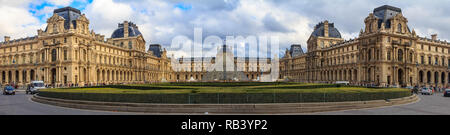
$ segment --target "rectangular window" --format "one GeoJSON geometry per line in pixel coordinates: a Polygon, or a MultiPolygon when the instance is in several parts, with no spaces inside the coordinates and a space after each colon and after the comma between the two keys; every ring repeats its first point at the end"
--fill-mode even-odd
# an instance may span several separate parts
{"type": "MultiPolygon", "coordinates": [[[[421,56],[421,64],[422,64],[426,63],[424,61],[424,56],[421,56]]],[[[450,59],[449,58],[449,60],[450,60],[450,59]]]]}
{"type": "Polygon", "coordinates": [[[391,60],[391,55],[390,50],[387,54],[387,59],[390,60],[391,60]]]}
{"type": "Polygon", "coordinates": [[[428,57],[428,65],[431,65],[431,57],[428,57]]]}
{"type": "Polygon", "coordinates": [[[64,50],[64,60],[67,60],[67,50],[64,50]]]}
{"type": "Polygon", "coordinates": [[[446,59],[442,58],[442,66],[445,66],[445,60],[446,59]]]}
{"type": "Polygon", "coordinates": [[[41,60],[43,64],[45,61],[45,53],[42,53],[41,57],[42,56],[41,60]]]}
{"type": "Polygon", "coordinates": [[[449,69],[450,67],[450,59],[448,59],[448,63],[447,64],[449,69]]]}

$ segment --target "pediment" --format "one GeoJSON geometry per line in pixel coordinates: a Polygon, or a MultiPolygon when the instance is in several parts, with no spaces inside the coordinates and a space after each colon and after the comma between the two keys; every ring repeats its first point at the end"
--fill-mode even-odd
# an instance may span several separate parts
{"type": "Polygon", "coordinates": [[[84,14],[80,16],[77,20],[85,22],[89,22],[89,21],[85,15],[86,14],[84,14]]]}
{"type": "Polygon", "coordinates": [[[64,21],[65,19],[57,14],[53,14],[53,16],[48,19],[47,22],[48,23],[55,22],[64,21]]]}

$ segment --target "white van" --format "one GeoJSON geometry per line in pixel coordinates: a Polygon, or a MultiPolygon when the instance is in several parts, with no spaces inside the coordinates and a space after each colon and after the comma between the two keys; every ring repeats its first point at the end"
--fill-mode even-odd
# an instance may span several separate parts
{"type": "Polygon", "coordinates": [[[45,89],[45,86],[43,81],[32,81],[29,87],[27,88],[26,93],[26,94],[31,93],[29,94],[33,94],[37,93],[40,89],[45,89]]]}
{"type": "Polygon", "coordinates": [[[336,81],[335,84],[349,85],[350,84],[349,81],[336,81]]]}

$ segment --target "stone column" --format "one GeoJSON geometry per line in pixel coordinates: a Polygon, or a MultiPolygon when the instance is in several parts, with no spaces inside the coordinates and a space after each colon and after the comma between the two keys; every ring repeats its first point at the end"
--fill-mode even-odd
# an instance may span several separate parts
{"type": "Polygon", "coordinates": [[[27,75],[26,73],[25,77],[26,76],[27,83],[31,83],[32,79],[31,81],[31,69],[30,69],[26,70],[27,75]]]}
{"type": "Polygon", "coordinates": [[[3,75],[4,77],[3,71],[0,71],[0,84],[3,84],[4,79],[3,81],[3,75]]]}
{"type": "Polygon", "coordinates": [[[5,71],[5,81],[6,83],[10,83],[11,78],[8,76],[10,76],[9,71],[5,71]]]}

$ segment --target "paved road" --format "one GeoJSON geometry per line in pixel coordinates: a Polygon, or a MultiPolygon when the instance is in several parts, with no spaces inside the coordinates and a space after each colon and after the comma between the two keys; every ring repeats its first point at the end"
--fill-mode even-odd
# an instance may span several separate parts
{"type": "Polygon", "coordinates": [[[132,113],[113,112],[86,110],[67,108],[43,104],[35,102],[30,99],[33,96],[29,95],[26,95],[24,91],[19,91],[14,95],[0,95],[0,115],[113,115],[134,114],[132,113]]]}
{"type": "MultiPolygon", "coordinates": [[[[19,91],[16,95],[0,95],[0,115],[123,115],[144,114],[142,113],[109,112],[105,111],[86,110],[67,108],[43,104],[31,101],[31,95],[26,95],[23,91],[19,91]]],[[[450,115],[450,97],[443,97],[441,93],[433,95],[420,95],[421,100],[415,103],[404,105],[395,106],[370,109],[353,110],[332,112],[316,113],[312,114],[327,115],[450,115]]]]}
{"type": "Polygon", "coordinates": [[[443,97],[443,93],[437,93],[433,95],[419,95],[420,99],[418,102],[404,105],[402,105],[387,107],[369,109],[353,110],[342,111],[332,112],[317,113],[315,114],[328,115],[450,115],[450,97],[443,97]]]}

